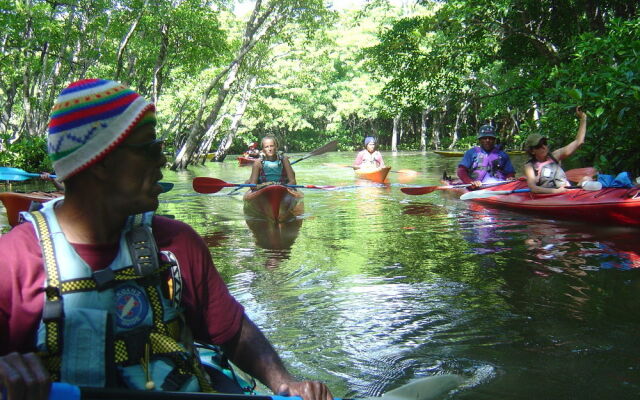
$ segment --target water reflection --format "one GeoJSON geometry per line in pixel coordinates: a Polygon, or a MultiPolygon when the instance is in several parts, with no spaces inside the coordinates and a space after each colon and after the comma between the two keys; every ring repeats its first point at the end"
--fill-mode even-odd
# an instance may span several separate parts
{"type": "Polygon", "coordinates": [[[268,251],[265,253],[267,257],[264,265],[268,268],[276,268],[285,260],[289,259],[291,249],[299,233],[303,220],[299,218],[294,219],[288,222],[278,223],[262,219],[254,218],[248,216],[245,220],[255,239],[256,245],[268,251]]]}
{"type": "MultiPolygon", "coordinates": [[[[606,229],[577,222],[555,221],[503,210],[480,209],[440,191],[422,196],[406,196],[398,190],[400,174],[390,174],[391,186],[356,181],[352,169],[322,168],[323,162],[350,164],[352,154],[332,153],[298,163],[295,171],[300,184],[335,185],[341,190],[306,190],[304,222],[300,226],[251,229],[244,217],[241,196],[193,196],[189,182],[167,170],[165,178],[177,186],[163,197],[161,213],[169,213],[190,224],[207,239],[219,270],[254,321],[264,329],[294,374],[326,381],[337,396],[358,398],[382,393],[418,377],[447,373],[463,374],[471,383],[448,398],[462,399],[567,398],[635,398],[640,391],[640,348],[636,337],[640,326],[637,297],[640,290],[638,230],[606,229]],[[265,268],[259,260],[273,259],[279,268],[265,268]]],[[[394,167],[420,171],[412,185],[438,185],[443,170],[454,170],[458,161],[421,153],[400,153],[392,158],[394,167]]],[[[210,163],[195,175],[218,177],[230,182],[242,182],[248,174],[234,163],[210,163]]],[[[516,167],[526,161],[514,159],[516,167]]]]}

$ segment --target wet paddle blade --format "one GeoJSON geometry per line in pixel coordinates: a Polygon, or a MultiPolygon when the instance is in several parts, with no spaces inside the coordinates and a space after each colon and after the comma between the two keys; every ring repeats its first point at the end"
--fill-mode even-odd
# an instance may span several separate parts
{"type": "Polygon", "coordinates": [[[414,170],[408,169],[399,169],[401,170],[393,171],[392,169],[391,173],[392,172],[409,175],[418,175],[418,172],[414,170]]]}
{"type": "Polygon", "coordinates": [[[410,195],[421,195],[431,193],[436,190],[437,190],[438,186],[427,186],[425,187],[409,187],[401,188],[400,190],[404,193],[410,195]]]}
{"type": "Polygon", "coordinates": [[[221,180],[215,178],[203,177],[197,177],[193,179],[192,185],[194,190],[199,193],[209,194],[218,192],[219,191],[226,187],[231,187],[236,185],[229,184],[221,180]]]}
{"type": "Polygon", "coordinates": [[[451,374],[436,375],[418,379],[384,394],[380,397],[370,397],[365,400],[383,399],[384,400],[428,400],[439,399],[452,390],[460,386],[465,382],[462,376],[451,374]]]}

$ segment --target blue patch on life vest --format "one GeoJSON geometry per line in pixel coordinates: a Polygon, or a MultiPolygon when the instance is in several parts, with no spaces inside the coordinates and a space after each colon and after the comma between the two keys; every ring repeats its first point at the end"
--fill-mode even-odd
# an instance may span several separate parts
{"type": "Polygon", "coordinates": [[[115,290],[116,321],[117,327],[130,329],[139,326],[145,319],[149,311],[149,305],[146,295],[143,290],[135,286],[129,285],[123,285],[115,290]]]}

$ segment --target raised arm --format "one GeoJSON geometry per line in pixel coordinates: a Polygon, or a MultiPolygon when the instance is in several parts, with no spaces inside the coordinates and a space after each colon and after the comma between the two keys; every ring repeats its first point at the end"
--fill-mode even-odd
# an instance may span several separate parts
{"type": "Polygon", "coordinates": [[[255,324],[245,315],[243,319],[241,330],[233,339],[223,345],[223,349],[230,360],[243,370],[256,378],[269,387],[274,394],[284,394],[292,396],[301,396],[305,400],[332,400],[333,396],[326,385],[317,381],[301,381],[297,379],[288,372],[279,356],[266,338],[255,324]]]}
{"type": "Polygon", "coordinates": [[[573,154],[584,142],[586,133],[587,119],[586,113],[583,112],[580,107],[576,107],[576,115],[579,119],[579,125],[576,137],[572,142],[565,146],[561,148],[554,151],[553,154],[558,161],[562,160],[567,158],[573,154]]]}

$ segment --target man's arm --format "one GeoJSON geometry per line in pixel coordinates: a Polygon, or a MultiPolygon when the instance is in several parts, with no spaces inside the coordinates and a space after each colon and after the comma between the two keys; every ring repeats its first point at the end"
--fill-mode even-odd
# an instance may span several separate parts
{"type": "Polygon", "coordinates": [[[276,394],[284,394],[292,396],[300,396],[307,400],[333,400],[332,394],[325,384],[317,381],[299,381],[287,371],[281,359],[272,346],[256,325],[245,315],[244,316],[241,329],[233,339],[222,345],[223,350],[230,360],[243,370],[258,379],[266,385],[276,394]]]}

